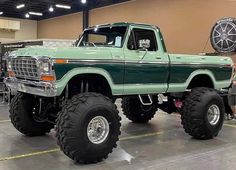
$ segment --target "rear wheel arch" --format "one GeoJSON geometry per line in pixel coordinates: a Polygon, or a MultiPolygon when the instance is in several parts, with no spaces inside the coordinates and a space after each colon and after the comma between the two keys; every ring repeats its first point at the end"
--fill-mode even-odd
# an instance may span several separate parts
{"type": "Polygon", "coordinates": [[[194,76],[189,83],[187,87],[187,89],[192,89],[198,87],[202,87],[215,88],[214,81],[212,77],[213,76],[211,76],[208,74],[198,74],[194,76]]]}

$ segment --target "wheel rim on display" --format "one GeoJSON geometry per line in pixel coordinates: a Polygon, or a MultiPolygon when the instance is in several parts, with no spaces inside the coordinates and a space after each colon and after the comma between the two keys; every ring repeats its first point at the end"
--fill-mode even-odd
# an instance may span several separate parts
{"type": "Polygon", "coordinates": [[[231,52],[235,50],[236,36],[236,25],[232,22],[234,21],[229,21],[225,20],[227,21],[218,22],[213,29],[212,34],[212,44],[216,51],[217,50],[219,52],[231,52]]]}
{"type": "Polygon", "coordinates": [[[215,125],[219,122],[220,118],[220,110],[218,106],[217,105],[213,105],[209,107],[207,114],[208,120],[211,125],[215,125]]]}
{"type": "Polygon", "coordinates": [[[94,144],[100,144],[104,142],[108,136],[110,129],[109,124],[107,120],[107,119],[102,116],[96,116],[98,117],[94,117],[89,123],[87,129],[87,135],[89,140],[94,144]]]}

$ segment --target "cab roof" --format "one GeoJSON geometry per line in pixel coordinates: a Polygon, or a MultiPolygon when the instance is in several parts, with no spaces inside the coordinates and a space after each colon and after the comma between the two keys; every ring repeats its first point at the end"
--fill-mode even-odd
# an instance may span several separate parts
{"type": "Polygon", "coordinates": [[[93,26],[86,29],[92,29],[98,27],[105,27],[120,26],[128,26],[126,27],[133,26],[137,26],[152,27],[153,28],[154,27],[158,29],[159,29],[157,26],[148,24],[138,23],[124,22],[118,22],[116,23],[104,24],[93,26]]]}

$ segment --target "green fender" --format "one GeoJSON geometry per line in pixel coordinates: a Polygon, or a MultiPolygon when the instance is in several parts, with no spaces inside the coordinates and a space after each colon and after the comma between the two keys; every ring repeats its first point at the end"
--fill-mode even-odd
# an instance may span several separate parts
{"type": "Polygon", "coordinates": [[[108,82],[111,88],[112,92],[112,94],[122,94],[123,92],[123,86],[114,85],[113,81],[109,73],[105,70],[100,68],[90,67],[84,67],[82,68],[76,68],[71,70],[64,75],[60,80],[56,81],[57,95],[58,96],[60,96],[68,83],[74,76],[85,74],[95,74],[103,76],[108,82]]]}
{"type": "Polygon", "coordinates": [[[229,78],[229,80],[221,81],[216,81],[214,75],[211,71],[207,70],[203,69],[205,70],[197,70],[191,73],[187,80],[183,83],[173,83],[169,84],[169,87],[168,92],[182,92],[186,90],[187,90],[187,88],[193,79],[195,77],[199,75],[205,75],[207,76],[212,80],[214,88],[218,90],[220,90],[222,88],[228,87],[230,85],[231,81],[229,78]]]}
{"type": "Polygon", "coordinates": [[[215,87],[216,81],[214,76],[212,72],[208,70],[197,70],[193,72],[192,72],[190,76],[189,77],[186,82],[187,82],[188,86],[189,86],[189,85],[193,79],[197,76],[201,75],[205,75],[209,77],[210,78],[212,82],[214,87],[215,87]]]}

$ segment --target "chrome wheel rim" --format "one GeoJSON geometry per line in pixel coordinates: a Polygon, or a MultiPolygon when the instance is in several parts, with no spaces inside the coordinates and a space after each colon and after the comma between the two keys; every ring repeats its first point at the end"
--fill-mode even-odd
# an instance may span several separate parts
{"type": "Polygon", "coordinates": [[[209,107],[207,114],[208,116],[208,120],[211,125],[215,125],[219,122],[220,116],[220,110],[218,106],[217,105],[213,105],[209,107]]]}
{"type": "Polygon", "coordinates": [[[219,23],[213,30],[213,32],[212,36],[213,42],[215,46],[218,50],[222,52],[225,51],[230,51],[234,50],[236,39],[236,25],[234,23],[230,22],[221,22],[223,23],[219,23]]]}
{"type": "Polygon", "coordinates": [[[107,138],[109,133],[110,127],[109,129],[109,124],[106,118],[102,116],[96,116],[98,117],[94,117],[89,123],[87,129],[87,135],[89,140],[94,144],[100,144],[104,142],[107,138]]]}

